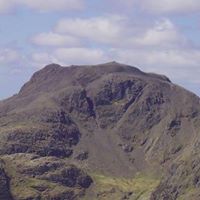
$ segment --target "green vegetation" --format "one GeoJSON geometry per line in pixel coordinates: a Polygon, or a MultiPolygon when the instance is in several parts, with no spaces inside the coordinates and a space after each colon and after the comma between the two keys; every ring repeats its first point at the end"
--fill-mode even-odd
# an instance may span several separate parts
{"type": "MultiPolygon", "coordinates": [[[[35,199],[40,198],[43,200],[45,200],[49,198],[45,196],[48,195],[44,192],[43,194],[41,191],[47,191],[52,195],[61,193],[62,195],[62,192],[71,191],[71,188],[68,188],[58,183],[54,183],[50,181],[41,179],[33,176],[34,177],[21,173],[20,169],[22,167],[26,168],[24,164],[25,161],[26,163],[26,158],[30,163],[30,158],[26,157],[22,157],[24,156],[22,154],[21,157],[19,155],[16,159],[11,156],[5,156],[1,159],[3,160],[5,164],[6,174],[9,176],[10,180],[10,193],[11,191],[13,197],[17,199],[35,199]],[[20,166],[19,164],[21,161],[22,165],[20,166]]],[[[76,192],[76,189],[74,189],[74,192],[76,192]]],[[[77,191],[79,191],[78,188],[77,191]]]]}
{"type": "Polygon", "coordinates": [[[199,189],[197,188],[192,187],[194,186],[189,186],[183,193],[183,194],[179,196],[177,200],[186,200],[191,199],[189,200],[197,199],[197,197],[195,195],[199,193],[199,189]]]}
{"type": "Polygon", "coordinates": [[[92,176],[94,180],[96,194],[98,197],[98,199],[107,200],[116,199],[116,200],[120,199],[125,196],[126,196],[131,200],[149,200],[152,191],[157,187],[159,183],[159,179],[156,178],[152,176],[147,176],[142,174],[138,174],[132,179],[121,178],[111,177],[106,176],[97,174],[93,174],[92,176]]]}

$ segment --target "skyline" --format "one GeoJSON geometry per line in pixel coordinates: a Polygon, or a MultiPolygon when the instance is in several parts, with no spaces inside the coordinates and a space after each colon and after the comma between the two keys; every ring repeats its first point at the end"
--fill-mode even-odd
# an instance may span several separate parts
{"type": "Polygon", "coordinates": [[[109,62],[114,60],[118,62],[128,64],[136,67],[146,72],[152,72],[166,75],[174,82],[195,93],[200,96],[200,81],[198,76],[200,72],[200,40],[199,36],[200,30],[200,13],[200,3],[196,0],[187,0],[183,2],[179,0],[161,0],[158,2],[154,0],[121,0],[116,2],[113,0],[102,1],[94,0],[46,0],[45,2],[40,0],[0,0],[0,88],[1,90],[0,99],[4,99],[18,92],[20,88],[31,76],[34,72],[51,63],[57,63],[66,66],[70,65],[95,64],[109,62]]]}

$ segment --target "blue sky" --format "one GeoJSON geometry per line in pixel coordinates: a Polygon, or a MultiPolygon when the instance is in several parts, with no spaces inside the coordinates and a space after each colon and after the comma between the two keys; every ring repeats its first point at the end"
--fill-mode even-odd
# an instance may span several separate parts
{"type": "Polygon", "coordinates": [[[117,0],[44,0],[0,0],[0,99],[6,98],[18,92],[20,88],[30,77],[33,73],[48,64],[52,62],[67,66],[73,64],[94,64],[107,62],[115,60],[116,61],[133,65],[145,71],[159,73],[167,75],[172,81],[200,95],[200,81],[199,77],[200,71],[200,4],[199,0],[117,0]]]}

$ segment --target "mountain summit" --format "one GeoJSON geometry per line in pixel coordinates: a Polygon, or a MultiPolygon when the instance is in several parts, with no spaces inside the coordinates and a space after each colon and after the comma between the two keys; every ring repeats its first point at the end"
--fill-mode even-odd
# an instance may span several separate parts
{"type": "Polygon", "coordinates": [[[102,200],[121,199],[138,200],[198,200],[200,196],[200,134],[200,99],[192,93],[172,83],[166,76],[143,72],[135,67],[115,62],[111,62],[106,64],[63,67],[57,64],[51,64],[34,74],[30,80],[23,86],[18,94],[6,100],[0,102],[0,200],[68,200],[81,199],[102,200]]]}

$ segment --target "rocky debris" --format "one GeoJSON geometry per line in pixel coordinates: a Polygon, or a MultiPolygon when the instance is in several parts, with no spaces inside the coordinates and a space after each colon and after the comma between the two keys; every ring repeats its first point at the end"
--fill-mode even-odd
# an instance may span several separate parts
{"type": "Polygon", "coordinates": [[[146,138],[144,139],[140,142],[141,147],[142,146],[143,146],[147,143],[148,139],[149,138],[146,138]]]}
{"type": "Polygon", "coordinates": [[[128,192],[125,194],[124,195],[121,199],[122,200],[129,200],[131,198],[133,198],[131,197],[135,194],[132,192],[128,192]]]}
{"type": "Polygon", "coordinates": [[[3,165],[3,163],[4,162],[0,161],[0,199],[5,200],[13,200],[13,199],[10,192],[10,183],[9,183],[10,181],[8,177],[5,172],[3,165]]]}
{"type": "MultiPolygon", "coordinates": [[[[163,200],[167,199],[176,200],[182,195],[183,199],[188,199],[187,195],[188,193],[184,191],[189,191],[198,189],[200,185],[199,182],[200,172],[199,174],[200,167],[199,163],[200,161],[199,157],[194,157],[196,158],[192,158],[188,161],[180,161],[171,165],[160,184],[154,192],[152,193],[151,200],[163,200]]],[[[196,192],[192,195],[192,198],[190,198],[195,200],[198,199],[199,194],[200,193],[196,192]]]]}
{"type": "Polygon", "coordinates": [[[200,177],[198,175],[194,177],[193,180],[193,185],[195,185],[198,189],[200,186],[200,177]]]}
{"type": "Polygon", "coordinates": [[[75,115],[79,116],[80,119],[84,119],[91,118],[89,117],[95,118],[96,116],[94,109],[94,104],[92,99],[88,96],[87,97],[87,92],[84,88],[84,90],[78,88],[77,90],[74,90],[72,94],[69,94],[64,97],[62,97],[62,99],[60,103],[62,107],[64,107],[69,113],[73,113],[75,115]]]}
{"type": "Polygon", "coordinates": [[[174,188],[171,186],[167,187],[169,186],[166,187],[165,185],[160,185],[158,189],[157,187],[157,191],[152,193],[151,198],[150,200],[176,200],[178,196],[178,190],[177,192],[176,188],[174,188]]]}
{"type": "Polygon", "coordinates": [[[179,119],[175,119],[171,121],[168,127],[168,130],[176,129],[180,129],[181,124],[181,120],[179,119]]]}
{"type": "Polygon", "coordinates": [[[93,182],[92,178],[91,177],[86,175],[81,175],[83,176],[79,176],[77,180],[77,184],[83,188],[89,188],[90,186],[93,182]]]}
{"type": "MultiPolygon", "coordinates": [[[[34,176],[32,177],[40,176],[48,172],[55,171],[55,170],[63,168],[65,165],[66,164],[62,161],[56,158],[51,157],[47,158],[49,157],[42,158],[38,157],[31,161],[31,163],[28,163],[22,166],[21,166],[19,162],[20,167],[19,172],[22,174],[29,176],[34,176]]],[[[20,158],[19,159],[20,161],[20,158]]]]}
{"type": "Polygon", "coordinates": [[[135,158],[129,158],[129,160],[133,165],[135,162],[135,158]]]}
{"type": "Polygon", "coordinates": [[[63,158],[69,157],[73,154],[73,150],[71,149],[63,149],[62,147],[62,149],[47,147],[47,148],[36,151],[37,154],[44,157],[45,156],[53,156],[63,158]]]}
{"type": "Polygon", "coordinates": [[[122,144],[122,148],[124,152],[128,153],[132,152],[134,148],[133,147],[133,146],[128,144],[124,144],[123,146],[122,144]]]}
{"type": "Polygon", "coordinates": [[[74,166],[70,166],[68,167],[63,169],[59,171],[54,172],[47,175],[42,176],[41,178],[47,180],[54,182],[59,183],[68,187],[77,187],[79,186],[83,188],[87,188],[91,185],[93,181],[92,181],[91,177],[90,177],[74,166]]]}
{"type": "Polygon", "coordinates": [[[129,101],[127,102],[128,104],[130,100],[131,101],[133,102],[133,98],[135,99],[141,91],[143,87],[141,82],[137,80],[122,80],[124,79],[119,76],[120,77],[115,76],[117,77],[112,76],[114,77],[109,77],[109,79],[104,82],[100,91],[97,95],[95,99],[95,106],[106,105],[108,105],[114,101],[119,101],[123,99],[127,99],[129,101]],[[114,80],[114,79],[118,79],[118,82],[112,81],[110,81],[110,78],[114,80]]]}
{"type": "Polygon", "coordinates": [[[79,160],[83,161],[84,160],[88,159],[89,153],[88,151],[84,151],[82,152],[76,156],[76,159],[79,160]]]}
{"type": "Polygon", "coordinates": [[[3,133],[2,134],[4,137],[4,143],[0,143],[0,154],[2,155],[6,154],[23,153],[36,153],[41,156],[47,156],[66,157],[70,157],[74,151],[71,148],[72,146],[77,145],[80,139],[80,133],[77,127],[73,125],[69,126],[64,125],[60,124],[58,125],[52,125],[54,126],[43,130],[37,129],[21,130],[21,129],[3,133]]]}
{"type": "Polygon", "coordinates": [[[169,123],[167,131],[167,134],[170,134],[172,138],[173,137],[176,136],[176,135],[181,128],[181,120],[178,118],[173,120],[169,123]]]}
{"type": "Polygon", "coordinates": [[[73,122],[69,115],[64,111],[60,110],[62,111],[52,112],[54,111],[50,112],[48,111],[47,113],[47,111],[44,113],[42,113],[41,120],[42,121],[46,123],[55,123],[68,125],[68,126],[73,124],[73,122]]]}
{"type": "Polygon", "coordinates": [[[179,145],[171,149],[171,154],[175,154],[179,152],[180,152],[183,147],[182,145],[179,145]]]}
{"type": "Polygon", "coordinates": [[[98,87],[99,87],[99,93],[97,90],[94,99],[95,109],[96,107],[96,113],[98,117],[99,124],[101,128],[106,128],[114,126],[128,109],[135,101],[140,94],[141,94],[145,84],[139,80],[135,78],[131,78],[131,80],[124,80],[123,76],[117,75],[108,75],[98,87]]]}
{"type": "Polygon", "coordinates": [[[72,200],[76,199],[76,196],[73,191],[69,191],[65,192],[57,194],[52,194],[45,196],[48,198],[46,199],[53,200],[72,200]]]}

